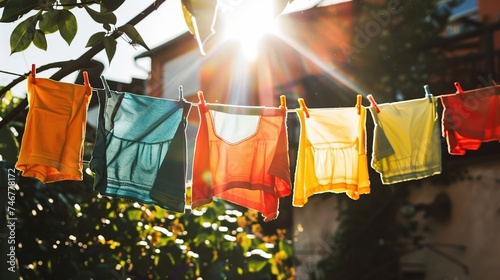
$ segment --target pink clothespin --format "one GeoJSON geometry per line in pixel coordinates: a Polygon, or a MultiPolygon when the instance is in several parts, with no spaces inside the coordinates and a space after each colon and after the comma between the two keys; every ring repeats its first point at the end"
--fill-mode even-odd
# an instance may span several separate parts
{"type": "Polygon", "coordinates": [[[367,96],[368,100],[369,100],[371,105],[376,109],[377,113],[380,113],[380,110],[376,102],[371,94],[367,96]]]}
{"type": "Polygon", "coordinates": [[[455,82],[454,85],[456,87],[457,91],[456,93],[461,94],[465,93],[464,92],[460,84],[458,83],[460,82],[455,82]]]}

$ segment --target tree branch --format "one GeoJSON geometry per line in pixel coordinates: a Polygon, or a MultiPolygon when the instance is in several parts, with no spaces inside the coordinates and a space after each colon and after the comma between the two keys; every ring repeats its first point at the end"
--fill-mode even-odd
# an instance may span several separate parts
{"type": "MultiPolygon", "coordinates": [[[[59,80],[72,73],[73,72],[85,67],[89,64],[94,56],[105,48],[102,42],[90,48],[90,49],[75,60],[53,63],[42,66],[36,69],[37,73],[52,68],[61,67],[61,69],[52,75],[50,78],[54,80],[59,80]]],[[[157,0],[125,24],[135,25],[134,26],[145,18],[154,11],[167,0],[157,0]]],[[[28,104],[27,99],[24,99],[7,115],[0,122],[0,129],[2,128],[24,110],[28,104]]],[[[19,77],[0,90],[0,99],[9,90],[27,77],[19,77]]],[[[111,36],[116,39],[121,35],[120,33],[115,31],[111,36]]]]}

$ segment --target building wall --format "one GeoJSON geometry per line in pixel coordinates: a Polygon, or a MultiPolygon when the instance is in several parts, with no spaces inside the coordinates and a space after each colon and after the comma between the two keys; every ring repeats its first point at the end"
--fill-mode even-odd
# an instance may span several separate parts
{"type": "MultiPolygon", "coordinates": [[[[438,193],[446,192],[451,201],[451,216],[447,219],[436,219],[440,216],[424,217],[424,212],[419,212],[412,218],[420,224],[414,235],[423,235],[422,248],[417,248],[407,239],[401,239],[401,246],[405,246],[408,251],[401,259],[402,279],[411,279],[403,275],[418,275],[422,278],[410,278],[425,280],[445,279],[450,280],[498,280],[500,265],[500,190],[500,160],[496,159],[481,160],[477,162],[465,163],[444,174],[403,185],[395,184],[395,188],[406,187],[409,191],[409,201],[414,205],[432,203],[438,193]],[[460,265],[433,251],[427,244],[431,245],[467,267],[467,274],[460,265]]],[[[330,252],[331,241],[339,225],[337,218],[339,214],[338,201],[334,194],[321,194],[311,197],[309,202],[302,208],[293,208],[295,236],[294,244],[296,264],[297,280],[313,279],[312,274],[318,279],[329,279],[316,268],[317,263],[326,258],[330,252]]]]}
{"type": "Polygon", "coordinates": [[[175,41],[170,44],[169,43],[169,47],[164,48],[154,53],[151,57],[151,71],[150,76],[148,80],[148,95],[156,97],[163,97],[165,93],[164,82],[165,72],[164,74],[165,66],[168,62],[173,60],[178,57],[186,54],[194,49],[198,49],[196,42],[190,34],[186,33],[175,39],[175,41]]]}
{"type": "Polygon", "coordinates": [[[420,224],[429,228],[430,232],[423,232],[427,242],[467,266],[468,270],[467,274],[462,267],[433,251],[427,246],[403,257],[402,262],[422,264],[426,274],[426,279],[489,280],[499,279],[500,263],[500,182],[500,160],[494,159],[457,167],[452,174],[444,174],[454,180],[451,184],[431,184],[431,180],[424,180],[420,187],[414,186],[411,191],[410,198],[411,203],[430,203],[438,193],[445,192],[451,200],[452,207],[450,219],[441,222],[433,217],[423,218],[420,213],[420,224]],[[464,246],[465,251],[457,247],[437,246],[440,244],[447,244],[464,246]]]}

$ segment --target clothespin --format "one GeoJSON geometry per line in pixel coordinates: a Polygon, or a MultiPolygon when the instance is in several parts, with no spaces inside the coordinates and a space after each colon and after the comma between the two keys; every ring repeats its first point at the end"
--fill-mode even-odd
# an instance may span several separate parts
{"type": "Polygon", "coordinates": [[[308,110],[305,104],[305,102],[303,98],[298,98],[298,102],[301,108],[304,112],[306,116],[306,118],[310,118],[308,110]]]}
{"type": "Polygon", "coordinates": [[[35,81],[36,75],[36,65],[34,64],[32,64],[31,74],[32,78],[32,83],[33,83],[37,82],[35,81]]]}
{"type": "Polygon", "coordinates": [[[362,95],[357,95],[357,103],[356,101],[357,114],[360,115],[361,109],[362,99],[362,95]]]}
{"type": "Polygon", "coordinates": [[[84,83],[85,88],[86,86],[87,91],[87,95],[90,95],[91,93],[91,86],[89,81],[88,74],[85,70],[83,73],[84,83]]]}
{"type": "Polygon", "coordinates": [[[281,95],[280,98],[280,109],[285,109],[286,111],[286,97],[285,95],[281,95]]]}
{"type": "Polygon", "coordinates": [[[281,95],[280,98],[280,104],[279,108],[286,111],[287,110],[286,103],[286,97],[285,95],[281,95]]]}
{"type": "Polygon", "coordinates": [[[458,83],[460,82],[455,82],[454,85],[456,87],[457,91],[456,93],[461,94],[465,93],[464,92],[460,84],[458,83]]]}
{"type": "Polygon", "coordinates": [[[424,85],[425,97],[428,97],[429,99],[429,103],[432,103],[432,95],[430,91],[430,89],[428,85],[424,85]]]}
{"type": "Polygon", "coordinates": [[[183,100],[183,87],[181,84],[179,87],[179,100],[183,100]]]}
{"type": "Polygon", "coordinates": [[[206,108],[206,104],[203,93],[202,91],[198,91],[198,97],[200,101],[199,106],[204,109],[203,110],[204,112],[206,108]]]}
{"type": "Polygon", "coordinates": [[[367,97],[370,102],[371,106],[375,108],[378,114],[379,112],[380,114],[380,110],[376,102],[371,94],[367,96],[367,97]]]}

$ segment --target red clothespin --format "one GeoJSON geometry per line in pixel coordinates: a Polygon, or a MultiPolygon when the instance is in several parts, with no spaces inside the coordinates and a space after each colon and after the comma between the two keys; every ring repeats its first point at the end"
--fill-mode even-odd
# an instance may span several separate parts
{"type": "Polygon", "coordinates": [[[286,97],[285,95],[281,95],[280,98],[280,104],[279,108],[286,111],[287,110],[286,103],[286,97]]]}
{"type": "Polygon", "coordinates": [[[456,93],[461,94],[465,93],[464,92],[460,84],[458,83],[460,82],[455,82],[454,85],[456,87],[457,91],[456,93]]]}
{"type": "Polygon", "coordinates": [[[362,102],[362,95],[357,95],[357,103],[356,101],[357,114],[360,115],[362,102]]]}
{"type": "Polygon", "coordinates": [[[34,64],[32,64],[31,75],[32,79],[32,83],[35,83],[36,82],[35,77],[36,79],[36,65],[34,64]]]}
{"type": "Polygon", "coordinates": [[[377,113],[380,113],[380,110],[376,102],[371,94],[367,96],[368,100],[369,100],[371,105],[376,109],[377,113]]]}
{"type": "Polygon", "coordinates": [[[91,93],[91,86],[89,81],[88,74],[85,70],[83,73],[84,83],[85,88],[86,86],[87,91],[87,95],[90,95],[91,93]]]}
{"type": "Polygon", "coordinates": [[[202,91],[198,91],[198,97],[200,101],[199,106],[204,109],[202,110],[205,111],[206,109],[206,104],[203,93],[202,91]]]}
{"type": "Polygon", "coordinates": [[[306,116],[306,118],[310,118],[308,110],[305,104],[305,102],[303,98],[299,98],[298,101],[299,104],[301,108],[304,112],[306,116]]]}

